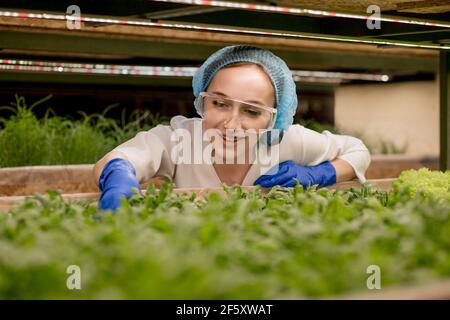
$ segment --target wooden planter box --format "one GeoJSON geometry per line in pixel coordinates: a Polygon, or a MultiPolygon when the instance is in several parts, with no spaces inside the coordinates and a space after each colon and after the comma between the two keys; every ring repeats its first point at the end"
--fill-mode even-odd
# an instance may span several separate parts
{"type": "Polygon", "coordinates": [[[336,297],[332,297],[332,299],[353,300],[450,300],[450,278],[444,278],[439,281],[435,281],[418,285],[403,285],[385,288],[382,287],[380,290],[367,290],[363,292],[355,292],[336,297]]]}
{"type": "MultiPolygon", "coordinates": [[[[88,164],[84,165],[63,165],[41,166],[34,166],[7,168],[0,169],[0,196],[10,196],[31,195],[37,192],[44,193],[50,189],[59,190],[63,193],[71,194],[74,193],[91,193],[99,191],[93,177],[93,164],[88,164]]],[[[163,180],[156,178],[150,181],[158,186],[163,180]]]]}
{"type": "MultiPolygon", "coordinates": [[[[98,199],[98,188],[93,179],[93,164],[87,164],[85,165],[64,165],[42,166],[34,166],[10,168],[4,168],[0,169],[0,210],[4,211],[8,210],[19,202],[25,198],[22,196],[32,195],[35,193],[44,193],[50,189],[60,190],[66,200],[85,199],[90,199],[94,200],[98,199]]],[[[385,178],[397,178],[401,172],[408,169],[416,169],[426,167],[434,170],[438,168],[438,158],[434,158],[414,157],[402,155],[373,155],[371,164],[365,176],[371,181],[373,188],[389,190],[393,179],[385,179],[385,178]]],[[[333,188],[344,189],[352,187],[360,188],[360,184],[354,181],[340,184],[333,186],[333,188]]],[[[202,194],[209,190],[199,189],[176,189],[176,192],[195,192],[202,194]]],[[[156,178],[149,181],[158,187],[163,180],[156,178]]],[[[143,189],[147,188],[145,183],[141,185],[143,189]]]]}
{"type": "Polygon", "coordinates": [[[32,195],[36,192],[46,192],[47,189],[58,189],[65,193],[80,193],[97,191],[97,187],[94,182],[93,175],[93,165],[54,165],[50,166],[33,166],[9,168],[4,168],[0,169],[0,196],[32,195]]]}
{"type": "MultiPolygon", "coordinates": [[[[0,169],[0,210],[4,211],[8,210],[29,195],[36,193],[44,193],[50,189],[60,190],[66,200],[86,199],[90,199],[94,200],[98,199],[98,188],[93,179],[93,164],[87,164],[85,165],[64,165],[42,166],[34,166],[10,168],[4,168],[0,169]]],[[[402,171],[410,169],[416,169],[426,167],[434,170],[438,169],[438,158],[414,157],[402,155],[373,155],[371,164],[365,176],[371,181],[373,187],[377,189],[389,190],[392,182],[392,178],[397,178],[402,171]]],[[[360,183],[353,181],[336,185],[331,188],[344,189],[352,187],[360,188],[360,183]]],[[[176,192],[182,192],[202,194],[209,190],[201,189],[176,189],[176,192]]],[[[149,181],[158,187],[163,181],[158,178],[149,181]]],[[[141,185],[143,189],[147,188],[145,183],[141,185]]]]}
{"type": "MultiPolygon", "coordinates": [[[[6,196],[0,197],[0,212],[6,212],[19,204],[28,197],[33,195],[23,195],[21,196],[6,196]]],[[[223,188],[219,187],[220,188],[175,188],[172,192],[179,193],[189,194],[196,193],[198,197],[203,197],[208,193],[213,192],[217,192],[221,194],[225,192],[223,188]]],[[[87,200],[98,200],[100,193],[98,192],[85,192],[81,193],[63,193],[62,196],[66,201],[87,200]]],[[[371,184],[373,189],[382,190],[390,190],[392,183],[395,179],[375,179],[367,181],[371,184]]],[[[351,188],[361,188],[361,184],[356,180],[339,183],[329,187],[329,189],[344,190],[351,188]]],[[[253,186],[241,187],[246,190],[250,190],[254,188],[253,186]]],[[[158,183],[155,183],[156,187],[163,180],[154,180],[158,183]]],[[[36,191],[41,193],[46,191],[36,191]]],[[[145,193],[145,189],[143,189],[143,193],[145,193]]]]}
{"type": "MultiPolygon", "coordinates": [[[[45,192],[49,189],[57,189],[64,193],[89,193],[98,192],[98,188],[93,178],[93,164],[85,165],[65,165],[43,166],[35,166],[11,168],[4,168],[0,169],[0,196],[10,196],[31,195],[37,192],[45,192]]],[[[404,170],[426,167],[434,170],[438,169],[438,158],[431,158],[415,157],[400,155],[373,155],[371,164],[366,174],[367,179],[373,179],[396,178],[404,170]]],[[[159,179],[152,179],[152,183],[158,185],[163,181],[159,179]]]]}
{"type": "Polygon", "coordinates": [[[413,169],[428,168],[432,170],[439,170],[439,157],[422,157],[403,155],[371,155],[371,163],[366,173],[366,179],[397,178],[400,174],[403,170],[413,169]]]}

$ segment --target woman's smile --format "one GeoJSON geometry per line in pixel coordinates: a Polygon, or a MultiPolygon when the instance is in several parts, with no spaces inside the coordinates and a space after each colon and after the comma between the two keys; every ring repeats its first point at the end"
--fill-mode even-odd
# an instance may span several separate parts
{"type": "Polygon", "coordinates": [[[232,135],[227,135],[222,134],[222,138],[224,146],[226,144],[238,144],[236,143],[240,142],[245,139],[245,136],[243,137],[232,135]]]}

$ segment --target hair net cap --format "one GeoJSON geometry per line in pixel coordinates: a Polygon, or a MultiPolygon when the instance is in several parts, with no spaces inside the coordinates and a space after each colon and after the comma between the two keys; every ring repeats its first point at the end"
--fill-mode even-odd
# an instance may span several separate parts
{"type": "Polygon", "coordinates": [[[234,63],[243,62],[254,63],[261,66],[270,78],[275,89],[277,114],[275,120],[274,129],[286,130],[293,122],[293,118],[296,112],[297,106],[297,101],[296,86],[289,68],[283,60],[271,52],[262,48],[246,45],[237,45],[225,47],[212,54],[201,66],[195,73],[192,81],[193,91],[195,97],[194,106],[196,106],[199,94],[206,90],[214,76],[219,70],[226,66],[234,63]]]}

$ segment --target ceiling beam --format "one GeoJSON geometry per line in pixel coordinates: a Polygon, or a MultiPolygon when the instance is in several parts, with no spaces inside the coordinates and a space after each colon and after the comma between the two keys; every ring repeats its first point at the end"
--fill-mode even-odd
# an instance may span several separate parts
{"type": "Polygon", "coordinates": [[[379,38],[393,40],[400,40],[418,42],[422,42],[429,41],[437,43],[445,43],[446,39],[450,39],[450,29],[443,29],[441,30],[432,30],[424,31],[408,32],[400,33],[382,34],[374,36],[370,36],[370,38],[379,38]]]}
{"type": "MultiPolygon", "coordinates": [[[[60,21],[33,19],[25,19],[10,17],[0,17],[0,30],[26,31],[57,33],[63,35],[67,34],[81,36],[123,37],[136,38],[157,39],[163,42],[180,42],[187,41],[193,44],[231,44],[241,43],[294,50],[331,51],[354,53],[383,55],[418,56],[437,58],[439,52],[432,50],[405,48],[380,49],[373,45],[363,44],[334,42],[305,39],[298,39],[274,37],[258,37],[247,35],[187,30],[176,30],[168,28],[144,28],[136,26],[110,25],[98,28],[93,28],[82,24],[81,30],[67,30],[66,21],[60,21]]],[[[327,29],[332,26],[326,25],[327,29]]]]}
{"type": "MultiPolygon", "coordinates": [[[[225,43],[194,43],[190,41],[170,42],[150,38],[140,37],[103,36],[90,34],[81,36],[70,32],[62,34],[58,33],[4,30],[0,29],[0,48],[20,50],[55,52],[113,55],[172,60],[190,61],[195,65],[203,61],[214,52],[223,47],[225,43]]],[[[433,57],[408,55],[384,55],[375,53],[344,51],[317,51],[298,48],[285,49],[279,47],[268,47],[294,68],[342,69],[340,68],[387,71],[404,70],[423,72],[436,72],[438,67],[438,59],[433,57]]]]}
{"type": "MultiPolygon", "coordinates": [[[[229,10],[229,9],[225,8],[213,7],[200,7],[192,6],[192,7],[163,10],[126,16],[125,18],[140,18],[156,20],[161,19],[168,19],[184,17],[201,14],[204,14],[229,10]]],[[[97,27],[101,26],[108,25],[107,23],[89,23],[89,22],[85,25],[97,27]]]]}
{"type": "Polygon", "coordinates": [[[194,7],[180,8],[172,9],[153,12],[142,14],[136,15],[137,18],[141,17],[145,18],[154,19],[169,19],[190,16],[200,14],[204,14],[229,10],[229,9],[225,8],[213,7],[198,7],[192,6],[194,7]]]}
{"type": "Polygon", "coordinates": [[[428,9],[450,5],[450,0],[421,0],[423,1],[419,1],[401,2],[396,4],[396,6],[398,11],[414,9],[428,9]]]}

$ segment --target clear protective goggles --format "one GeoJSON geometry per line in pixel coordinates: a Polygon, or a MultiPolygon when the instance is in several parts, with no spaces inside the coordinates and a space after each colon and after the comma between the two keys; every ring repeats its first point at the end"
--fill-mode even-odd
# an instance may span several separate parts
{"type": "Polygon", "coordinates": [[[274,108],[242,101],[207,92],[201,92],[198,98],[196,108],[198,113],[203,117],[208,116],[214,117],[228,121],[237,116],[242,126],[248,129],[271,129],[273,128],[276,117],[277,110],[274,108]]]}

